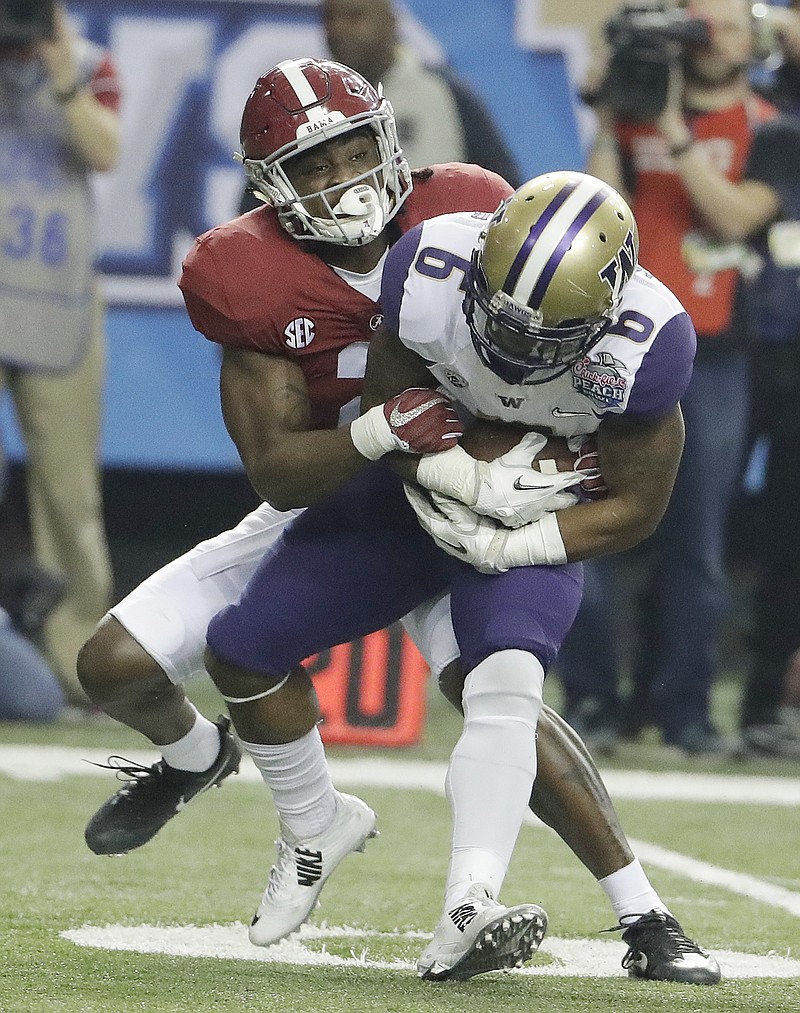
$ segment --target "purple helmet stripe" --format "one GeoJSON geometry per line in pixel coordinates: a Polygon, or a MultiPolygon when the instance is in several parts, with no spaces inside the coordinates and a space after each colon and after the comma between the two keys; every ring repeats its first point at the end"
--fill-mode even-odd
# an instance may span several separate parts
{"type": "Polygon", "coordinates": [[[564,186],[532,227],[527,237],[521,247],[509,271],[502,289],[506,294],[511,295],[532,248],[544,229],[567,199],[571,195],[578,185],[578,180],[564,186]]]}
{"type": "Polygon", "coordinates": [[[541,305],[549,285],[557,269],[578,233],[599,207],[613,192],[607,187],[602,187],[587,203],[578,214],[562,237],[539,276],[528,303],[531,308],[538,309],[541,305]]]}

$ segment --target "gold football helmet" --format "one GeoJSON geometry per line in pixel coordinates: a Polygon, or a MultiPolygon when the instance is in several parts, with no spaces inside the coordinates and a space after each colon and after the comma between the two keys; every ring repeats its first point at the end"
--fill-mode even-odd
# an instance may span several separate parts
{"type": "Polygon", "coordinates": [[[638,263],[638,234],[633,214],[621,195],[601,180],[579,172],[561,171],[544,174],[524,184],[497,209],[480,237],[473,254],[464,307],[475,348],[487,367],[510,384],[546,382],[564,372],[591,349],[615,321],[624,288],[638,263]]]}

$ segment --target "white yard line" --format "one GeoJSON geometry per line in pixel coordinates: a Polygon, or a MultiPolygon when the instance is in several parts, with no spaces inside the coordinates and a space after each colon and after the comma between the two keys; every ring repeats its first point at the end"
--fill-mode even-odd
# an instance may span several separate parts
{"type": "MultiPolygon", "coordinates": [[[[800,778],[720,775],[685,772],[663,772],[609,769],[601,771],[606,786],[614,799],[683,801],[773,805],[791,807],[800,806],[800,778]]],[[[106,763],[108,756],[116,751],[111,747],[97,749],[34,745],[0,745],[0,775],[22,780],[47,781],[74,775],[110,777],[110,771],[92,765],[106,763]]],[[[442,794],[447,764],[436,762],[399,760],[371,757],[363,759],[331,759],[329,763],[334,781],[343,786],[352,785],[427,790],[442,794]]],[[[229,780],[228,784],[260,782],[260,775],[246,756],[239,777],[229,780]]],[[[134,762],[150,765],[160,758],[155,751],[135,750],[129,754],[134,762]]]]}
{"type": "Polygon", "coordinates": [[[800,919],[800,894],[750,875],[736,872],[708,863],[645,841],[630,839],[629,843],[639,859],[643,862],[684,876],[701,884],[717,886],[776,908],[781,908],[800,919]]]}
{"type": "MultiPolygon", "coordinates": [[[[797,806],[800,802],[800,778],[736,776],[667,772],[608,770],[601,773],[613,799],[622,799],[797,806]]],[[[714,885],[800,916],[800,894],[756,877],[726,869],[641,840],[631,840],[631,846],[642,861],[702,883],[714,885]]],[[[111,778],[110,772],[91,763],[105,763],[112,750],[26,745],[0,745],[0,774],[15,779],[38,781],[55,781],[67,776],[99,776],[111,778]]],[[[334,782],[341,787],[363,786],[428,791],[443,795],[446,765],[442,763],[367,758],[355,760],[331,759],[330,766],[334,782]]],[[[259,774],[247,757],[238,778],[229,779],[228,784],[260,782],[259,774]]],[[[137,751],[131,759],[147,765],[157,762],[158,753],[137,751]]],[[[529,822],[538,823],[531,815],[529,822]]]]}
{"type": "MultiPolygon", "coordinates": [[[[179,957],[202,957],[300,965],[354,967],[414,972],[415,960],[399,955],[392,959],[376,958],[374,944],[394,940],[396,949],[403,952],[405,939],[416,949],[431,936],[430,932],[383,933],[345,926],[303,926],[296,935],[268,948],[255,947],[248,942],[246,926],[240,923],[227,925],[183,926],[144,925],[87,925],[61,932],[61,936],[79,946],[142,953],[164,953],[179,957]],[[351,946],[351,956],[343,956],[327,951],[326,941],[347,939],[351,946]]],[[[541,952],[550,958],[550,962],[513,970],[509,973],[539,977],[562,976],[617,978],[626,976],[620,964],[626,945],[617,939],[566,939],[550,936],[542,943],[541,952]]],[[[725,979],[768,978],[800,978],[800,960],[777,954],[753,954],[727,950],[714,950],[714,956],[718,961],[725,979]]]]}

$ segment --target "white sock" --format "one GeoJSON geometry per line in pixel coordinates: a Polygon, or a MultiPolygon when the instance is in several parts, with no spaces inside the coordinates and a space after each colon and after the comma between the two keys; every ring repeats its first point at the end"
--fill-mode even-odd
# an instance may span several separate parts
{"type": "Polygon", "coordinates": [[[188,733],[174,743],[160,746],[162,756],[170,767],[191,772],[201,772],[209,769],[220,754],[220,736],[218,726],[204,717],[195,709],[195,723],[188,733]]]}
{"type": "Polygon", "coordinates": [[[463,732],[452,754],[446,781],[446,791],[453,815],[453,844],[445,894],[445,910],[459,901],[473,883],[485,883],[496,898],[499,894],[530,797],[536,771],[535,729],[542,703],[541,696],[544,675],[541,665],[533,655],[518,649],[494,653],[467,675],[463,697],[465,719],[463,732]]]}
{"type": "Polygon", "coordinates": [[[453,848],[451,855],[444,907],[447,912],[461,901],[472,884],[477,883],[487,887],[494,898],[497,898],[507,871],[508,861],[492,851],[479,848],[453,848]]]}
{"type": "Polygon", "coordinates": [[[598,881],[607,896],[618,919],[631,915],[641,915],[655,909],[669,914],[671,913],[652,886],[638,859],[635,859],[632,863],[620,870],[598,881]]]}
{"type": "Polygon", "coordinates": [[[271,791],[279,816],[283,835],[298,840],[304,840],[318,835],[331,825],[335,816],[336,795],[328,769],[323,745],[318,729],[315,727],[300,739],[285,744],[273,745],[242,742],[243,747],[249,752],[265,783],[271,791]]]}

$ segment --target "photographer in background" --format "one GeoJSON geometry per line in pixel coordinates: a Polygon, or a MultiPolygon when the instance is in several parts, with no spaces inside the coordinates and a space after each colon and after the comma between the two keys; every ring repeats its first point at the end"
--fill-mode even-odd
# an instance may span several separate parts
{"type": "Polygon", "coordinates": [[[43,645],[71,704],[88,704],[75,673],[77,651],[106,609],[111,589],[111,574],[102,516],[98,454],[103,364],[102,314],[95,286],[93,219],[90,173],[114,168],[119,152],[118,90],[113,66],[104,52],[72,32],[64,6],[43,0],[0,0],[0,149],[3,153],[0,194],[0,385],[9,389],[26,446],[28,502],[33,549],[38,565],[67,579],[65,597],[45,622],[43,645]]]}
{"type": "Polygon", "coordinates": [[[795,533],[800,492],[800,413],[797,406],[797,393],[800,388],[800,2],[793,9],[759,5],[754,9],[764,21],[779,60],[770,94],[781,108],[795,117],[795,131],[786,140],[763,169],[781,195],[785,219],[772,226],[756,247],[764,265],[749,294],[756,333],[752,359],[753,383],[751,438],[767,437],[769,447],[760,504],[761,535],[755,555],[753,654],[743,693],[740,721],[744,749],[800,760],[800,540],[795,533]]]}
{"type": "MultiPolygon", "coordinates": [[[[598,133],[586,169],[628,194],[641,233],[640,261],[674,291],[692,317],[699,339],[692,381],[682,402],[687,432],[685,450],[670,505],[651,546],[636,686],[650,688],[645,712],[639,699],[633,721],[659,725],[665,742],[691,754],[722,751],[725,747],[709,718],[709,695],[716,672],[720,626],[728,605],[724,547],[729,506],[740,475],[749,415],[748,327],[743,302],[742,271],[751,265],[743,244],[780,216],[780,196],[761,174],[781,142],[780,132],[762,129],[777,111],[754,94],[748,81],[755,34],[748,0],[695,0],[690,13],[672,7],[622,8],[613,27],[611,59],[590,99],[598,116],[598,133]],[[636,10],[645,12],[642,29],[636,26],[636,10]],[[620,64],[627,69],[626,80],[617,80],[620,64]],[[620,34],[619,18],[628,25],[620,34]]],[[[582,615],[561,661],[570,720],[584,714],[599,722],[616,713],[616,672],[594,673],[595,658],[602,653],[594,636],[580,635],[582,630],[612,629],[611,615],[582,615]]],[[[589,609],[611,609],[607,588],[588,594],[589,609]]],[[[590,583],[606,580],[602,571],[588,574],[590,583]]],[[[579,729],[593,738],[593,730],[578,720],[579,729]]]]}

